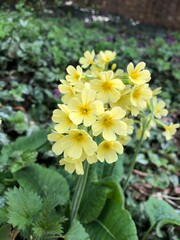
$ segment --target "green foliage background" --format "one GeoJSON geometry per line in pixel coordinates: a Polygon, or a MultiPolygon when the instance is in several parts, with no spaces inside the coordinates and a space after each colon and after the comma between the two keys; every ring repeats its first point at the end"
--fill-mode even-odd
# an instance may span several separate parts
{"type": "MultiPolygon", "coordinates": [[[[68,9],[61,6],[56,9],[46,9],[39,5],[26,6],[20,1],[14,9],[4,8],[0,9],[0,117],[3,121],[0,132],[0,239],[9,240],[11,226],[13,226],[12,234],[17,234],[18,239],[26,239],[31,235],[36,239],[45,239],[52,236],[57,239],[62,237],[67,240],[81,240],[96,239],[103,240],[118,239],[120,235],[122,240],[137,239],[137,233],[140,240],[149,227],[154,227],[148,239],[155,240],[159,238],[177,240],[178,236],[177,230],[174,226],[179,224],[179,219],[175,210],[165,203],[153,198],[148,200],[148,196],[159,191],[163,194],[168,188],[175,198],[179,182],[177,175],[179,170],[177,141],[167,143],[161,135],[154,132],[144,145],[138,157],[136,167],[139,171],[148,173],[143,177],[134,174],[131,180],[131,185],[126,194],[126,203],[119,182],[124,180],[136,143],[134,139],[126,149],[126,154],[117,162],[113,170],[114,176],[113,180],[107,177],[111,170],[108,164],[103,165],[103,173],[101,163],[96,169],[92,168],[88,187],[89,190],[84,196],[79,213],[79,220],[70,225],[68,217],[70,209],[71,199],[75,186],[76,176],[67,174],[63,169],[58,166],[58,161],[51,151],[51,146],[47,139],[47,135],[52,129],[51,119],[52,111],[60,101],[60,94],[57,89],[60,78],[64,78],[66,67],[71,64],[75,66],[85,50],[94,50],[98,52],[102,50],[116,50],[118,67],[125,69],[130,60],[134,62],[145,61],[152,74],[152,86],[157,87],[161,86],[163,90],[161,96],[166,102],[171,113],[166,120],[171,119],[177,122],[179,117],[178,103],[180,102],[179,88],[180,76],[180,33],[141,25],[113,16],[104,17],[90,12],[81,12],[76,9],[68,9]],[[135,182],[142,184],[149,184],[150,190],[147,196],[141,195],[132,189],[135,182]],[[157,213],[153,212],[154,203],[157,207],[157,213]],[[118,228],[113,228],[117,222],[121,223],[118,228]]],[[[61,2],[57,1],[58,7],[61,2]]]]}

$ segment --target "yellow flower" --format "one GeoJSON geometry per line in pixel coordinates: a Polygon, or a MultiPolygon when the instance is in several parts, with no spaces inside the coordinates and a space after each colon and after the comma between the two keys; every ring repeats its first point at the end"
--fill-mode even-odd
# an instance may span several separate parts
{"type": "MultiPolygon", "coordinates": [[[[150,137],[150,133],[149,129],[146,129],[144,132],[143,140],[145,140],[150,137]]],[[[136,136],[139,140],[141,138],[142,132],[142,127],[140,127],[137,131],[136,134],[136,136]]]]}
{"type": "Polygon", "coordinates": [[[1,125],[2,121],[0,118],[0,123],[1,125]]]}
{"type": "MultiPolygon", "coordinates": [[[[96,120],[97,116],[103,112],[104,111],[103,104],[101,101],[95,101],[96,93],[95,91],[87,87],[85,87],[82,91],[80,98],[74,98],[70,100],[69,105],[68,105],[71,111],[69,115],[70,119],[76,124],[78,125],[82,123],[87,127],[92,125],[96,120]]],[[[90,86],[88,85],[86,84],[86,86],[90,86]]]]}
{"type": "Polygon", "coordinates": [[[133,126],[134,122],[133,119],[128,118],[124,118],[123,120],[127,125],[127,134],[132,134],[133,132],[133,126]]]}
{"type": "Polygon", "coordinates": [[[166,105],[164,101],[160,101],[158,102],[156,97],[153,98],[154,113],[155,117],[159,119],[163,116],[167,116],[168,112],[168,110],[163,108],[166,106],[164,105],[166,105]]]}
{"type": "Polygon", "coordinates": [[[131,105],[132,105],[130,101],[130,95],[131,87],[130,85],[126,85],[124,89],[121,92],[121,96],[119,100],[115,103],[112,103],[111,101],[110,105],[111,107],[120,106],[121,108],[127,112],[130,111],[131,105]]]}
{"type": "Polygon", "coordinates": [[[100,51],[100,52],[98,56],[98,59],[100,63],[106,64],[114,60],[116,56],[116,53],[112,51],[108,50],[104,51],[106,52],[100,51]]]}
{"type": "Polygon", "coordinates": [[[77,83],[81,81],[83,73],[82,68],[79,66],[78,66],[75,68],[71,65],[66,68],[67,72],[69,75],[66,76],[67,81],[69,81],[72,85],[76,85],[77,83]]]}
{"type": "Polygon", "coordinates": [[[61,97],[62,102],[67,104],[71,98],[75,96],[75,91],[73,87],[72,87],[70,83],[65,80],[61,80],[62,85],[61,83],[58,87],[58,88],[60,92],[61,93],[63,94],[62,99],[61,97]]]}
{"type": "Polygon", "coordinates": [[[84,173],[84,171],[82,161],[81,159],[77,159],[69,157],[66,157],[64,158],[59,161],[60,165],[65,165],[65,170],[71,174],[75,171],[78,175],[83,175],[84,173]]]}
{"type": "Polygon", "coordinates": [[[116,162],[118,158],[118,154],[122,154],[123,152],[123,146],[119,143],[121,142],[115,141],[103,141],[99,146],[97,152],[97,157],[101,162],[106,161],[107,163],[111,163],[116,162]]]}
{"type": "Polygon", "coordinates": [[[82,66],[82,68],[86,68],[90,66],[89,65],[93,64],[94,62],[93,63],[95,55],[94,49],[92,52],[87,51],[84,53],[84,57],[81,57],[79,61],[82,66]]]}
{"type": "Polygon", "coordinates": [[[151,78],[150,73],[148,70],[142,70],[145,68],[146,64],[143,62],[138,63],[134,68],[134,64],[132,62],[128,64],[127,69],[128,76],[132,83],[136,85],[141,85],[149,81],[150,81],[151,78]]]}
{"type": "Polygon", "coordinates": [[[159,88],[155,88],[153,91],[153,96],[155,96],[161,93],[161,87],[157,87],[159,88]]]}
{"type": "Polygon", "coordinates": [[[57,109],[53,111],[53,115],[52,118],[53,122],[58,123],[60,123],[55,126],[55,130],[60,133],[64,133],[68,131],[69,129],[73,129],[77,128],[77,127],[70,118],[69,116],[70,112],[67,106],[63,104],[58,104],[58,105],[60,109],[57,109]]]}
{"type": "Polygon", "coordinates": [[[165,133],[166,140],[170,140],[175,133],[176,133],[178,127],[179,129],[180,125],[180,124],[174,124],[172,123],[168,126],[164,126],[165,131],[164,135],[165,133]]]}
{"type": "Polygon", "coordinates": [[[127,124],[120,120],[121,119],[125,116],[126,113],[122,108],[118,107],[113,107],[111,111],[107,111],[100,115],[98,120],[92,125],[93,135],[96,136],[97,136],[102,133],[103,138],[106,140],[111,141],[115,141],[116,139],[116,134],[119,135],[126,135],[127,133],[127,124]]]}
{"type": "Polygon", "coordinates": [[[151,89],[150,89],[148,84],[143,84],[145,85],[135,86],[134,86],[131,92],[131,94],[130,99],[133,106],[140,110],[142,110],[146,108],[147,104],[147,102],[151,99],[152,95],[152,93],[151,89]]]}
{"type": "Polygon", "coordinates": [[[128,144],[131,139],[131,137],[129,136],[119,136],[118,139],[119,142],[124,146],[128,144]]]}
{"type": "Polygon", "coordinates": [[[78,129],[76,130],[70,130],[68,135],[64,136],[61,141],[61,145],[64,151],[65,156],[69,156],[69,157],[77,159],[81,157],[83,153],[83,151],[86,155],[91,156],[94,154],[97,148],[97,144],[95,143],[87,132],[83,130],[78,130],[78,129]]]}
{"type": "Polygon", "coordinates": [[[112,102],[114,103],[118,101],[121,95],[120,90],[124,89],[125,87],[123,83],[120,79],[114,78],[114,74],[113,71],[108,71],[104,72],[101,72],[100,75],[100,79],[98,79],[91,81],[92,87],[93,89],[97,91],[97,99],[100,100],[105,103],[112,102]]]}
{"type": "Polygon", "coordinates": [[[61,141],[63,137],[63,135],[59,133],[55,132],[56,133],[52,133],[48,135],[48,139],[49,141],[53,141],[55,142],[53,146],[52,145],[52,150],[56,155],[60,155],[63,151],[62,147],[61,146],[61,141]]]}

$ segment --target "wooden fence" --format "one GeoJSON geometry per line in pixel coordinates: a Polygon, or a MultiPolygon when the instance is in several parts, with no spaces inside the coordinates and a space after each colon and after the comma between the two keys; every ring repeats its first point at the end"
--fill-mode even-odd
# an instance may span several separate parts
{"type": "Polygon", "coordinates": [[[180,0],[74,0],[73,2],[77,3],[80,6],[92,7],[98,9],[104,13],[110,13],[122,16],[125,18],[131,18],[135,20],[138,20],[144,23],[150,23],[148,24],[156,25],[174,30],[180,30],[180,0]]]}

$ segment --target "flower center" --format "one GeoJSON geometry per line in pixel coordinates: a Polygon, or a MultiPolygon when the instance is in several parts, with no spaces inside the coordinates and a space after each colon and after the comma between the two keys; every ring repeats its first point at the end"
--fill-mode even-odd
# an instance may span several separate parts
{"type": "Polygon", "coordinates": [[[137,71],[133,71],[131,74],[131,78],[135,80],[137,80],[139,76],[139,73],[137,71]]]}
{"type": "Polygon", "coordinates": [[[88,105],[84,105],[86,106],[82,106],[80,109],[81,114],[84,115],[88,115],[90,113],[91,109],[88,105]]]}
{"type": "Polygon", "coordinates": [[[138,99],[141,97],[141,91],[137,89],[136,89],[133,94],[133,98],[138,99]]]}
{"type": "Polygon", "coordinates": [[[84,137],[82,133],[78,133],[76,136],[76,140],[79,142],[82,142],[84,138],[84,137]]]}
{"type": "Polygon", "coordinates": [[[103,144],[103,148],[107,150],[108,150],[112,148],[112,144],[110,142],[106,142],[103,144]]]}
{"type": "Polygon", "coordinates": [[[110,82],[106,82],[102,84],[104,85],[102,86],[105,91],[110,91],[112,88],[112,84],[110,82]]]}
{"type": "Polygon", "coordinates": [[[103,119],[103,123],[104,127],[110,128],[108,127],[112,126],[113,122],[111,117],[106,117],[103,119]]]}

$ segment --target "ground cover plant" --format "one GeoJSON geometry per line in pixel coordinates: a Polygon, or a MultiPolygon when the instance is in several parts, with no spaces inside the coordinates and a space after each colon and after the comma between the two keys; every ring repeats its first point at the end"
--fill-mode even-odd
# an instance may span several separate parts
{"type": "MultiPolygon", "coordinates": [[[[0,239],[98,239],[111,239],[179,239],[178,232],[179,218],[177,214],[179,189],[178,170],[178,136],[172,141],[166,141],[165,137],[160,133],[164,126],[159,120],[162,113],[164,125],[170,126],[170,122],[178,122],[178,105],[179,97],[177,93],[179,76],[179,33],[168,32],[164,30],[152,32],[150,28],[146,31],[140,26],[132,26],[128,23],[117,23],[115,19],[104,24],[99,16],[83,13],[81,18],[74,17],[70,11],[68,15],[61,11],[41,14],[19,2],[14,10],[2,9],[0,16],[0,86],[1,90],[0,99],[1,106],[0,111],[1,124],[0,141],[1,146],[0,163],[0,239]],[[97,86],[93,86],[93,79],[97,78],[102,82],[108,76],[112,81],[120,78],[122,82],[118,86],[112,98],[120,94],[126,96],[140,87],[132,81],[135,77],[132,64],[126,69],[129,62],[134,62],[134,66],[144,67],[144,63],[138,64],[143,61],[147,63],[145,82],[141,82],[148,93],[143,104],[136,104],[134,99],[134,109],[127,104],[127,109],[123,109],[124,104],[118,103],[121,108],[119,120],[124,129],[124,135],[119,132],[120,138],[114,147],[120,154],[115,164],[108,164],[113,158],[107,160],[102,151],[104,145],[109,143],[109,138],[105,132],[102,139],[96,130],[97,126],[92,127],[84,118],[77,120],[78,109],[73,109],[73,103],[71,99],[71,120],[76,119],[74,125],[86,136],[85,131],[96,136],[96,144],[92,142],[94,152],[97,144],[100,148],[98,152],[98,163],[90,165],[86,188],[83,197],[77,189],[82,189],[82,179],[88,175],[76,176],[86,171],[88,167],[82,159],[72,166],[69,162],[73,149],[69,150],[65,148],[65,143],[58,144],[63,135],[67,136],[58,124],[61,119],[66,116],[69,97],[65,90],[69,82],[74,89],[76,77],[79,73],[79,79],[87,84],[76,86],[75,94],[82,90],[82,95],[89,96],[95,107],[99,106],[99,110],[93,115],[100,118],[104,111],[111,115],[112,109],[118,107],[109,103],[110,99],[104,99],[97,86]],[[132,114],[136,115],[137,108],[142,112],[144,104],[150,110],[135,120],[132,138],[127,146],[122,147],[130,138],[129,134],[132,133],[131,119],[124,120],[124,111],[130,110],[132,114]],[[75,170],[76,174],[70,174],[64,170],[51,150],[51,145],[47,139],[47,134],[50,140],[54,140],[53,151],[58,155],[64,152],[66,158],[59,157],[60,163],[71,173],[75,170]],[[134,155],[136,159],[136,168],[127,182],[128,173],[134,155]],[[155,117],[159,131],[153,131],[153,127],[148,120],[155,117]],[[51,116],[54,108],[61,107],[55,110],[52,118],[57,124],[55,128],[58,133],[51,133],[54,126],[51,122],[51,116]],[[151,133],[142,129],[147,123],[152,129],[151,133]],[[138,143],[142,142],[140,154],[135,151],[138,143]],[[155,106],[159,106],[161,114],[155,113],[155,106]],[[147,86],[151,72],[151,89],[147,86]],[[138,131],[141,136],[141,142],[136,137],[138,131]],[[92,64],[91,71],[87,71],[88,64],[92,64]],[[142,132],[148,139],[142,141],[142,132]],[[164,110],[164,100],[169,114],[164,110]],[[93,99],[93,91],[97,92],[97,96],[93,99]],[[154,97],[150,100],[159,91],[158,100],[154,97]],[[81,188],[76,187],[77,178],[79,184],[81,188]],[[59,79],[64,79],[59,87],[59,79]],[[102,59],[107,60],[106,64],[102,63],[102,59]],[[127,188],[123,194],[122,187],[127,188]],[[126,136],[127,124],[129,131],[126,136]],[[162,86],[162,91],[156,89],[162,86]]],[[[97,161],[89,154],[89,163],[97,161]]],[[[117,155],[113,151],[114,163],[117,155]]],[[[175,134],[175,128],[171,133],[175,134]]],[[[79,103],[78,99],[74,100],[79,103]]]]}

